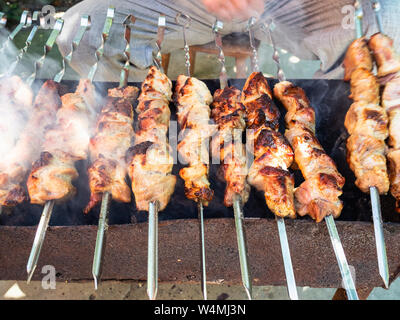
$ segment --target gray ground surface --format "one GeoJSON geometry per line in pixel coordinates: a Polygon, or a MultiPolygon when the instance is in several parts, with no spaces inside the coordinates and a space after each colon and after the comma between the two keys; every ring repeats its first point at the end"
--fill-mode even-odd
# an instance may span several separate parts
{"type": "MultiPolygon", "coordinates": [[[[140,300],[147,299],[146,290],[146,284],[143,282],[129,282],[107,281],[102,283],[97,291],[95,291],[92,282],[78,283],[57,283],[55,289],[43,289],[41,281],[35,281],[29,284],[29,285],[22,281],[0,281],[0,299],[5,300],[12,299],[45,300],[49,299],[88,300],[96,299],[101,300],[140,300]]],[[[199,284],[184,284],[160,283],[157,299],[162,300],[191,300],[189,299],[201,300],[202,296],[199,284]]],[[[246,295],[244,289],[239,285],[232,286],[224,284],[208,284],[208,298],[211,300],[232,300],[246,300],[246,295]]],[[[288,295],[285,287],[262,286],[253,287],[253,295],[255,300],[288,300],[288,295]]],[[[307,300],[330,300],[335,292],[335,289],[321,288],[298,287],[299,298],[307,300]]],[[[391,284],[389,291],[381,288],[375,288],[368,299],[371,300],[398,300],[400,297],[400,279],[391,284]]]]}

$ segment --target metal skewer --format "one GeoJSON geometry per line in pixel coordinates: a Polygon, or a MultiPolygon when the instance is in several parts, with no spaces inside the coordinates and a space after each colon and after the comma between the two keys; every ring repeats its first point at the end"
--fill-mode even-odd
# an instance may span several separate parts
{"type": "MultiPolygon", "coordinates": [[[[284,265],[285,272],[289,296],[291,300],[298,300],[298,296],[294,273],[293,268],[289,246],[285,224],[284,218],[275,216],[277,223],[278,230],[280,242],[284,265]]],[[[248,25],[248,29],[250,41],[250,45],[252,49],[253,53],[252,62],[253,67],[253,71],[259,71],[258,60],[258,54],[256,49],[254,45],[254,38],[253,27],[255,23],[255,18],[253,17],[249,19],[248,25]]],[[[279,60],[279,55],[275,55],[276,49],[273,43],[274,49],[274,54],[273,58],[278,65],[278,73],[277,73],[279,81],[284,80],[284,74],[280,67],[279,60]]],[[[262,29],[269,34],[270,38],[272,39],[269,27],[269,25],[267,30],[265,25],[262,25],[262,29]]]]}
{"type": "Polygon", "coordinates": [[[33,26],[23,48],[21,48],[17,56],[16,55],[16,60],[8,67],[6,72],[8,76],[9,75],[12,74],[19,62],[27,51],[31,44],[34,37],[36,33],[39,28],[43,28],[45,25],[45,21],[44,16],[38,11],[33,12],[32,21],[33,26]]]}
{"type": "Polygon", "coordinates": [[[62,64],[63,66],[59,73],[54,77],[54,81],[60,83],[62,79],[64,76],[66,68],[66,62],[71,63],[72,58],[73,54],[79,45],[86,31],[90,29],[91,25],[91,20],[89,15],[82,15],[80,23],[80,27],[72,42],[71,46],[71,50],[69,54],[63,57],[62,64]]]}
{"type": "Polygon", "coordinates": [[[381,9],[381,5],[379,0],[371,0],[373,11],[374,9],[375,17],[378,29],[380,33],[383,33],[383,28],[382,21],[380,13],[381,9]]]}
{"type": "MultiPolygon", "coordinates": [[[[200,198],[197,202],[198,206],[198,217],[200,224],[200,229],[201,251],[201,266],[202,272],[201,281],[201,285],[203,297],[204,300],[207,300],[207,295],[206,272],[206,265],[205,242],[204,221],[203,204],[200,198]]],[[[182,25],[183,29],[184,50],[185,54],[185,64],[188,77],[191,77],[190,68],[190,55],[189,48],[186,37],[186,30],[189,26],[191,22],[191,17],[185,14],[178,13],[175,19],[177,24],[182,25]]]]}
{"type": "MultiPolygon", "coordinates": [[[[94,255],[92,267],[92,274],[94,281],[95,290],[97,290],[101,277],[102,265],[106,241],[106,234],[108,227],[108,218],[109,208],[112,198],[111,193],[107,191],[103,193],[101,203],[98,225],[94,255]]],[[[103,53],[105,42],[109,35],[112,26],[114,15],[114,10],[112,6],[108,9],[106,21],[102,33],[102,43],[100,47],[96,52],[96,57],[97,61],[90,71],[89,78],[92,82],[97,70],[98,63],[103,53]]],[[[127,85],[129,71],[128,66],[121,71],[121,76],[119,86],[120,88],[127,85]]],[[[127,21],[131,16],[129,15],[122,24],[125,26],[125,41],[127,36],[128,36],[127,46],[129,50],[130,31],[130,27],[128,26],[127,21]]],[[[128,55],[127,59],[129,59],[128,55]]]]}
{"type": "MultiPolygon", "coordinates": [[[[375,237],[377,253],[378,265],[379,273],[383,281],[386,288],[388,288],[389,284],[389,269],[388,265],[386,249],[384,237],[383,227],[379,193],[376,187],[370,186],[370,195],[374,228],[375,237]]],[[[361,3],[357,0],[354,5],[356,10],[355,12],[356,30],[356,34],[357,38],[361,38],[363,36],[362,25],[363,12],[361,3]]],[[[379,32],[383,33],[382,23],[380,15],[381,6],[379,0],[370,0],[374,11],[379,32]]]]}
{"type": "MultiPolygon", "coordinates": [[[[27,270],[28,276],[27,283],[29,283],[31,279],[36,268],[40,253],[48,226],[53,210],[54,204],[54,200],[46,201],[40,220],[30,254],[27,265],[27,270]]],[[[53,46],[57,37],[61,30],[63,25],[63,20],[59,19],[56,22],[55,29],[51,33],[46,43],[44,50],[44,54],[35,64],[35,70],[33,74],[27,79],[27,83],[31,86],[36,77],[36,72],[43,64],[45,58],[47,54],[53,46]]]]}
{"type": "Polygon", "coordinates": [[[33,244],[26,268],[28,276],[27,283],[29,284],[32,277],[36,268],[40,253],[44,240],[53,209],[54,205],[54,200],[46,201],[40,220],[35,236],[33,244]]]}
{"type": "Polygon", "coordinates": [[[103,56],[104,52],[105,43],[108,38],[115,14],[115,8],[111,6],[110,6],[107,11],[107,15],[104,27],[103,28],[102,35],[102,39],[100,47],[96,50],[95,55],[96,61],[89,71],[88,80],[93,81],[98,67],[98,63],[99,63],[102,56],[103,56]]]}
{"type": "Polygon", "coordinates": [[[160,14],[159,16],[158,23],[158,27],[156,45],[156,52],[153,58],[154,63],[159,70],[164,73],[164,70],[162,66],[162,60],[161,47],[164,37],[165,30],[166,24],[166,18],[164,14],[160,14]]]}
{"type": "MultiPolygon", "coordinates": [[[[32,22],[32,19],[30,11],[24,10],[21,16],[19,24],[16,27],[9,35],[3,45],[0,49],[0,54],[3,54],[10,44],[21,30],[26,27],[30,26],[32,22]]],[[[1,26],[4,27],[6,22],[4,13],[1,17],[1,26]]]]}
{"type": "MultiPolygon", "coordinates": [[[[356,291],[354,282],[351,275],[349,266],[347,262],[343,248],[339,237],[333,217],[330,215],[325,217],[325,219],[330,237],[334,250],[339,266],[343,280],[346,291],[349,299],[354,300],[358,300],[357,291],[356,291]]],[[[274,51],[273,55],[273,59],[277,66],[277,77],[280,82],[286,80],[284,72],[280,65],[280,58],[274,40],[272,36],[272,31],[275,27],[272,21],[268,24],[262,24],[262,30],[268,34],[274,51]]]]}
{"type": "Polygon", "coordinates": [[[31,86],[34,80],[36,79],[37,73],[42,66],[43,66],[45,59],[47,55],[51,50],[52,49],[57,38],[62,29],[64,21],[61,19],[57,19],[54,28],[49,37],[44,47],[44,52],[41,58],[35,62],[34,67],[34,72],[26,79],[26,83],[31,86]]]}
{"type": "MultiPolygon", "coordinates": [[[[45,235],[52,213],[54,205],[55,200],[51,200],[46,202],[36,233],[35,238],[28,261],[27,267],[28,279],[28,284],[36,268],[40,253],[42,245],[44,241],[45,235]]],[[[29,82],[31,85],[36,76],[37,67],[40,67],[43,63],[44,59],[46,55],[52,48],[57,37],[60,32],[63,25],[63,20],[59,19],[56,22],[55,28],[51,34],[45,46],[45,51],[44,55],[40,59],[42,62],[35,64],[35,73],[29,78],[29,82]]],[[[57,79],[55,81],[60,80],[61,82],[61,78],[56,75],[57,79]]],[[[82,27],[78,32],[78,33],[82,33],[82,27]]]]}
{"type": "MultiPolygon", "coordinates": [[[[234,198],[233,206],[238,246],[240,265],[241,270],[242,282],[249,300],[253,299],[252,298],[252,282],[248,265],[247,250],[243,225],[244,216],[242,208],[242,201],[240,195],[236,194],[234,198]]],[[[223,89],[228,86],[228,80],[226,68],[225,63],[225,58],[222,45],[222,38],[219,32],[223,27],[223,22],[217,20],[213,27],[213,31],[215,38],[215,44],[219,50],[219,54],[218,59],[221,65],[221,69],[219,78],[220,82],[220,88],[223,89]]]]}
{"type": "MultiPolygon", "coordinates": [[[[155,300],[157,295],[158,289],[158,219],[159,201],[154,201],[149,203],[148,232],[148,249],[147,282],[147,294],[150,300],[155,300]]],[[[154,57],[153,61],[157,68],[163,72],[162,65],[161,45],[163,40],[166,23],[165,15],[160,14],[158,21],[158,26],[157,39],[156,43],[157,51],[154,57]]]]}
{"type": "Polygon", "coordinates": [[[221,65],[220,76],[219,74],[220,85],[220,89],[223,89],[228,86],[228,80],[226,67],[225,63],[225,59],[222,42],[222,37],[219,31],[223,29],[223,22],[216,20],[215,24],[213,26],[213,31],[215,40],[215,44],[216,46],[219,50],[219,54],[218,59],[221,65]]]}

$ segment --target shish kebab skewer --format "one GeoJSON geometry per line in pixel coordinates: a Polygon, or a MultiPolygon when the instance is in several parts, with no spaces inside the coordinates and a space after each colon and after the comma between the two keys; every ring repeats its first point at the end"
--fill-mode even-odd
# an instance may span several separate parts
{"type": "MultiPolygon", "coordinates": [[[[0,204],[0,211],[2,211],[2,206],[14,206],[26,199],[24,188],[20,186],[25,178],[26,173],[30,170],[32,158],[36,152],[35,145],[30,144],[30,142],[37,143],[41,143],[44,127],[36,132],[35,125],[40,125],[40,120],[43,116],[43,111],[35,112],[35,116],[30,121],[29,126],[14,147],[11,153],[8,154],[3,166],[3,174],[0,181],[1,187],[0,195],[1,199],[0,204]]],[[[43,63],[47,54],[52,48],[62,28],[63,24],[63,19],[58,19],[53,30],[50,35],[44,47],[44,54],[40,59],[41,63],[34,62],[36,71],[43,63]]],[[[13,93],[17,94],[21,94],[25,91],[29,96],[33,95],[31,89],[25,90],[27,84],[30,88],[37,74],[35,73],[26,80],[24,84],[13,93]]],[[[33,20],[28,12],[21,19],[21,23],[13,32],[14,36],[23,26],[23,21],[29,20],[29,26],[33,20]]],[[[20,81],[18,76],[5,76],[1,82],[3,87],[8,81],[12,81],[14,84],[20,81]]],[[[44,89],[37,98],[37,101],[46,100],[42,95],[48,90],[57,90],[52,84],[46,85],[47,89],[44,89]]],[[[48,112],[53,108],[51,103],[45,105],[49,107],[48,112]]],[[[33,109],[42,108],[39,106],[33,106],[33,109]]],[[[19,97],[15,97],[16,100],[22,100],[19,97]]]]}
{"type": "MultiPolygon", "coordinates": [[[[95,91],[92,81],[98,64],[94,64],[96,68],[92,67],[89,79],[81,79],[75,93],[66,94],[61,97],[62,106],[58,111],[56,116],[57,122],[54,128],[46,132],[45,139],[40,157],[32,166],[32,170],[28,178],[27,185],[31,203],[44,204],[44,208],[35,236],[31,252],[27,263],[28,283],[33,276],[39,257],[53,209],[56,200],[63,201],[72,196],[76,191],[71,182],[78,177],[78,173],[74,165],[76,161],[86,159],[88,155],[89,135],[89,128],[97,105],[95,95],[95,91]]],[[[111,6],[108,11],[101,45],[96,52],[96,59],[100,59],[102,51],[113,20],[115,10],[111,6]]],[[[81,25],[79,32],[87,28],[87,25],[81,25]]]]}
{"type": "Polygon", "coordinates": [[[250,43],[253,52],[252,65],[254,71],[248,78],[242,91],[241,101],[246,108],[247,128],[251,130],[248,134],[248,147],[255,157],[254,161],[249,170],[248,180],[256,189],[264,192],[266,203],[270,210],[275,214],[279,235],[289,295],[291,300],[298,300],[298,296],[289,247],[285,225],[284,217],[295,218],[296,214],[294,206],[293,190],[294,186],[294,178],[288,169],[293,161],[293,151],[286,140],[278,131],[280,114],[272,99],[272,92],[264,76],[259,72],[257,51],[253,43],[254,39],[253,30],[255,19],[251,18],[248,25],[250,43]]]}
{"type": "Polygon", "coordinates": [[[134,134],[132,125],[133,121],[133,108],[132,104],[138,94],[139,89],[132,86],[127,86],[129,74],[129,66],[131,31],[131,24],[135,23],[136,18],[132,15],[128,15],[123,23],[125,29],[124,36],[126,43],[124,54],[126,59],[126,63],[122,69],[119,87],[115,88],[109,90],[106,102],[97,120],[96,132],[90,140],[89,148],[91,164],[88,170],[89,183],[91,194],[89,203],[83,212],[87,213],[97,204],[101,201],[101,206],[92,269],[92,273],[96,291],[100,280],[102,262],[106,239],[106,234],[108,223],[108,217],[109,205],[112,199],[120,202],[129,203],[131,200],[130,189],[125,180],[127,172],[126,168],[125,155],[129,147],[134,134]]]}
{"type": "Polygon", "coordinates": [[[205,83],[195,78],[190,76],[190,61],[189,48],[186,39],[186,30],[189,26],[191,19],[188,15],[182,14],[176,15],[176,22],[183,26],[183,31],[185,58],[185,65],[187,69],[187,75],[179,75],[177,79],[174,96],[174,101],[178,110],[177,114],[179,123],[181,130],[179,136],[182,139],[178,145],[178,150],[181,160],[189,165],[179,171],[179,175],[184,180],[185,192],[185,196],[189,199],[197,202],[200,231],[201,249],[201,267],[202,271],[201,282],[201,286],[204,300],[207,300],[206,266],[203,207],[207,205],[212,200],[214,193],[210,187],[210,183],[208,179],[209,163],[209,156],[208,143],[209,139],[215,132],[216,126],[210,124],[210,105],[212,101],[212,96],[205,83]]]}
{"type": "MultiPolygon", "coordinates": [[[[165,209],[175,189],[176,177],[172,175],[173,161],[172,150],[167,138],[171,113],[169,108],[169,104],[172,98],[172,83],[168,77],[153,65],[149,71],[141,87],[141,92],[138,99],[139,103],[136,109],[138,116],[137,129],[135,133],[134,145],[127,151],[126,158],[129,165],[128,171],[132,184],[132,190],[135,196],[136,207],[140,211],[148,211],[149,215],[148,234],[148,260],[147,293],[151,300],[156,299],[158,288],[158,212],[165,209]]],[[[159,19],[159,30],[165,28],[165,18],[162,14],[159,19]]],[[[163,31],[158,33],[158,46],[160,50],[163,31]]]]}
{"type": "Polygon", "coordinates": [[[384,237],[379,195],[388,193],[390,183],[387,168],[385,139],[389,136],[388,124],[389,120],[385,110],[380,106],[379,85],[377,79],[372,73],[373,61],[367,45],[367,41],[362,33],[362,20],[363,12],[360,1],[356,1],[354,5],[356,10],[356,32],[357,38],[348,48],[343,65],[345,69],[345,80],[350,80],[351,92],[350,98],[354,101],[346,115],[345,126],[350,136],[347,142],[348,162],[356,177],[356,185],[363,192],[370,193],[379,271],[385,285],[387,288],[389,280],[389,274],[384,237]]]}
{"type": "MultiPolygon", "coordinates": [[[[399,128],[400,124],[400,55],[396,53],[393,47],[393,40],[383,33],[383,29],[380,14],[380,2],[377,0],[372,1],[379,32],[372,36],[369,41],[368,45],[373,54],[378,67],[378,75],[380,84],[384,87],[381,99],[381,104],[387,113],[389,124],[389,137],[388,141],[389,149],[387,154],[390,184],[390,189],[391,193],[396,200],[396,210],[400,212],[399,205],[400,207],[400,132],[399,128]]],[[[382,246],[381,251],[386,250],[383,235],[382,217],[377,215],[379,230],[377,236],[382,246]]],[[[387,280],[386,286],[388,286],[389,276],[387,260],[383,262],[386,269],[384,273],[387,280]]]]}
{"type": "Polygon", "coordinates": [[[389,177],[391,184],[390,190],[397,203],[397,211],[400,211],[400,132],[399,128],[400,122],[400,54],[396,52],[393,47],[393,40],[383,33],[382,24],[380,18],[380,4],[377,0],[373,1],[379,32],[370,38],[368,45],[372,52],[378,67],[378,75],[380,84],[385,87],[382,94],[382,105],[387,112],[389,119],[389,137],[388,144],[390,148],[387,157],[389,161],[389,177]]]}
{"type": "Polygon", "coordinates": [[[325,217],[328,230],[341,273],[346,291],[349,299],[359,299],[356,290],[339,236],[332,216],[339,217],[342,207],[342,202],[338,199],[345,181],[343,177],[338,171],[334,162],[325,152],[315,136],[315,112],[302,89],[285,80],[284,73],[280,66],[278,53],[272,35],[272,22],[268,25],[264,24],[263,28],[269,35],[274,48],[274,59],[277,64],[279,83],[274,86],[274,94],[282,103],[288,111],[285,117],[287,128],[285,134],[295,153],[295,161],[306,180],[295,190],[295,204],[297,211],[300,215],[308,214],[319,223],[325,217]]]}
{"type": "Polygon", "coordinates": [[[212,140],[211,148],[213,158],[219,159],[221,163],[220,169],[223,173],[224,179],[227,183],[225,191],[224,204],[228,207],[233,207],[234,213],[242,280],[245,289],[249,299],[252,300],[252,283],[248,264],[247,251],[243,226],[243,222],[244,218],[242,208],[243,204],[247,202],[250,191],[250,185],[246,182],[247,172],[247,168],[245,152],[245,148],[242,142],[242,135],[245,128],[244,111],[244,107],[240,102],[240,90],[234,87],[228,87],[224,53],[222,47],[222,40],[221,35],[218,31],[223,28],[223,23],[217,20],[213,27],[213,31],[215,35],[215,42],[220,51],[218,58],[221,64],[220,79],[220,89],[214,93],[214,100],[211,113],[213,120],[218,126],[218,131],[212,140]]]}

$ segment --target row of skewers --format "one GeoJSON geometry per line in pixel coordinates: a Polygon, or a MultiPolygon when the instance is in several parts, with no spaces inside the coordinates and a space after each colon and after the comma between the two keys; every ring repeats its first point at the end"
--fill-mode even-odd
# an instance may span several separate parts
{"type": "MultiPolygon", "coordinates": [[[[175,188],[176,178],[172,173],[173,159],[167,137],[170,116],[169,103],[173,100],[178,110],[178,120],[183,138],[178,146],[179,155],[189,164],[178,173],[185,182],[185,196],[198,204],[202,238],[203,294],[206,299],[203,209],[212,200],[213,192],[208,181],[209,153],[206,144],[210,136],[217,135],[210,149],[213,156],[221,159],[221,168],[226,185],[224,205],[234,207],[238,233],[238,241],[245,287],[251,299],[251,280],[248,270],[243,230],[240,224],[243,214],[236,219],[236,212],[241,213],[242,206],[248,199],[251,185],[264,193],[266,204],[277,217],[282,246],[286,248],[285,270],[288,262],[287,280],[292,283],[291,298],[297,298],[293,273],[288,248],[285,244],[286,231],[282,229],[281,218],[308,214],[318,222],[326,219],[329,227],[342,210],[342,203],[339,198],[344,182],[333,161],[325,152],[315,136],[315,113],[303,90],[282,78],[282,70],[278,68],[279,82],[272,91],[287,111],[285,118],[287,129],[285,135],[280,134],[278,122],[280,114],[273,101],[272,92],[265,77],[260,72],[254,71],[247,80],[242,91],[236,88],[227,86],[223,54],[221,48],[221,88],[212,95],[204,83],[188,74],[179,76],[173,94],[171,82],[160,68],[152,67],[142,85],[136,110],[138,114],[137,131],[133,130],[133,105],[139,92],[138,88],[127,86],[128,69],[124,68],[119,88],[109,90],[106,102],[98,115],[99,107],[92,82],[96,64],[87,78],[81,80],[75,93],[58,96],[58,83],[48,79],[36,96],[34,106],[41,106],[40,110],[35,110],[1,171],[1,205],[12,206],[27,199],[23,184],[27,174],[27,189],[31,203],[44,204],[45,208],[28,265],[29,278],[33,274],[54,202],[69,199],[75,192],[72,182],[79,175],[74,165],[76,161],[90,158],[89,179],[91,198],[86,210],[90,211],[97,203],[102,202],[93,270],[96,284],[99,276],[109,200],[130,202],[130,190],[124,178],[129,173],[137,209],[149,211],[149,256],[148,293],[151,300],[157,296],[157,213],[166,207],[175,188]],[[247,137],[254,147],[254,160],[250,168],[246,167],[242,137],[245,128],[252,132],[247,137]],[[295,160],[306,180],[295,189],[293,175],[289,170],[295,160]]],[[[352,152],[352,146],[366,146],[365,151],[378,153],[383,149],[369,148],[367,144],[352,143],[353,139],[366,136],[365,131],[378,136],[380,131],[369,125],[373,120],[384,129],[383,118],[362,117],[364,110],[352,105],[345,124],[351,136],[348,143],[350,165],[359,180],[358,186],[362,189],[361,183],[379,188],[360,174],[371,170],[364,161],[383,157],[368,157],[362,152],[352,152]]],[[[350,72],[352,77],[352,97],[369,95],[376,89],[358,85],[355,78],[360,71],[356,68],[350,72]]],[[[387,54],[380,54],[389,41],[386,36],[381,35],[384,41],[377,41],[374,52],[379,66],[388,66],[387,54]]],[[[348,298],[357,298],[354,283],[348,270],[341,270],[343,277],[348,278],[348,298]]],[[[396,96],[391,96],[397,78],[391,73],[394,85],[390,86],[385,104],[394,112],[396,96]]],[[[113,13],[111,9],[103,34],[103,42],[97,53],[102,52],[111,25],[113,13]]],[[[392,190],[396,190],[396,166],[391,165],[392,190]]],[[[125,52],[129,60],[129,18],[126,25],[127,47],[125,52]]],[[[359,52],[351,50],[347,51],[350,60],[360,57],[359,52]]],[[[347,261],[338,258],[339,266],[346,268],[347,261]]],[[[343,248],[333,246],[340,256],[344,256],[343,248]]],[[[384,109],[368,107],[375,115],[384,109]]],[[[20,96],[14,91],[8,95],[15,100],[20,96]]],[[[217,46],[221,47],[218,32],[215,28],[217,46]]],[[[392,54],[389,63],[400,63],[392,54]]],[[[391,125],[396,124],[395,111],[391,117],[391,125]]],[[[159,21],[160,28],[164,26],[162,17],[159,21]]],[[[17,89],[28,88],[18,84],[17,89]]],[[[350,67],[345,63],[347,75],[350,67]]],[[[357,61],[353,66],[361,67],[357,61]]],[[[187,55],[186,66],[190,63],[187,55]]],[[[96,54],[98,60],[102,54],[96,54]]]]}

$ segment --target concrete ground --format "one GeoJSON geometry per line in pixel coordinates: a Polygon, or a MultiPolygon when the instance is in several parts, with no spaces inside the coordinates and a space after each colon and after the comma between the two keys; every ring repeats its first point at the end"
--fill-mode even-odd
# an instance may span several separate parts
{"type": "MultiPolygon", "coordinates": [[[[36,281],[32,282],[28,285],[23,281],[0,281],[0,300],[14,300],[18,299],[27,300],[139,300],[147,300],[146,287],[146,283],[142,282],[110,281],[103,282],[96,292],[92,282],[78,283],[56,283],[56,289],[43,289],[41,281],[36,281]]],[[[159,287],[157,299],[162,300],[201,300],[202,296],[199,284],[184,284],[162,283],[159,287]]],[[[209,300],[246,300],[247,296],[242,286],[237,285],[215,284],[208,284],[208,296],[209,300]]],[[[253,296],[255,300],[288,300],[287,287],[260,286],[253,287],[253,296]]],[[[320,288],[298,287],[299,300],[331,300],[335,292],[335,289],[327,288],[320,288]]],[[[400,279],[397,279],[388,290],[380,288],[375,288],[370,295],[368,300],[396,300],[400,299],[400,279]]]]}
{"type": "MultiPolygon", "coordinates": [[[[29,285],[22,281],[0,281],[0,299],[69,299],[73,300],[102,299],[147,299],[146,290],[146,284],[141,282],[127,282],[109,281],[101,284],[99,290],[95,291],[92,282],[78,283],[57,283],[55,289],[43,289],[40,281],[33,282],[29,285]]],[[[282,66],[286,73],[287,78],[311,78],[319,66],[319,61],[303,61],[281,50],[281,58],[282,66]]],[[[183,284],[163,283],[159,285],[158,299],[202,299],[201,291],[199,284],[183,284]]],[[[218,78],[219,65],[216,56],[200,53],[197,57],[194,76],[204,79],[209,78],[218,78]]],[[[246,295],[242,286],[232,286],[223,284],[208,284],[208,291],[209,299],[246,299],[246,295]]],[[[285,287],[260,286],[253,289],[255,299],[265,300],[288,299],[288,295],[285,287]]],[[[319,289],[299,286],[298,291],[300,299],[320,300],[331,299],[336,289],[319,289]]],[[[388,291],[381,288],[375,288],[368,299],[379,300],[385,299],[396,300],[400,299],[400,281],[398,278],[390,287],[388,291]]],[[[271,58],[272,50],[269,46],[262,44],[259,51],[261,69],[264,73],[274,75],[277,68],[271,58]]],[[[183,52],[179,50],[172,54],[168,74],[171,79],[175,79],[177,75],[185,72],[183,52]]],[[[35,42],[30,49],[29,54],[35,56],[40,56],[43,51],[43,45],[46,39],[46,33],[39,33],[38,37],[39,41],[35,42]]],[[[62,63],[57,66],[43,68],[41,76],[45,78],[52,78],[58,71],[62,63]]],[[[226,61],[229,78],[235,76],[234,59],[227,56],[226,61]]],[[[68,67],[65,79],[76,79],[77,74],[68,67]]],[[[53,59],[60,61],[60,55],[55,47],[49,56],[53,59]]],[[[17,46],[22,47],[25,36],[23,32],[17,39],[17,46]]]]}

